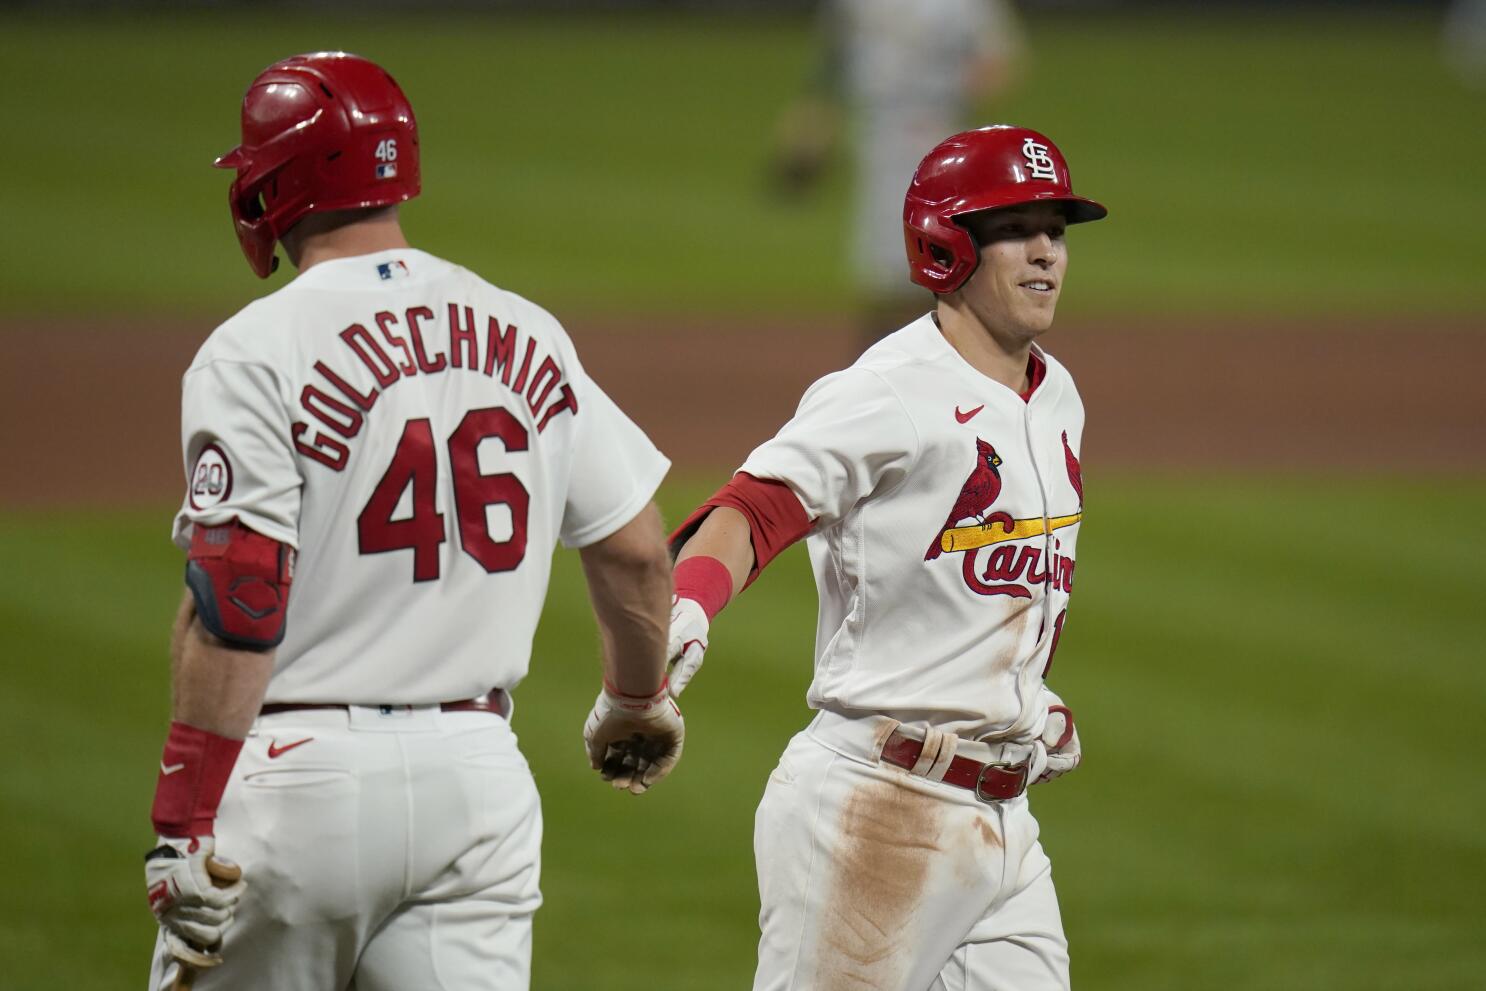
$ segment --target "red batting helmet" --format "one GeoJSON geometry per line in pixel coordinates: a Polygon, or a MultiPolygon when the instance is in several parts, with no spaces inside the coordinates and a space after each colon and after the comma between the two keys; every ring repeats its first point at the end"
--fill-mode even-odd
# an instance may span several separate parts
{"type": "Polygon", "coordinates": [[[919,164],[906,195],[903,218],[911,281],[936,293],[949,293],[962,286],[978,266],[979,252],[971,233],[956,220],[974,212],[1037,202],[1059,203],[1069,223],[1097,220],[1108,215],[1104,205],[1073,194],[1068,167],[1062,153],[1047,137],[1033,130],[1008,125],[994,125],[954,135],[937,145],[919,164]]]}
{"type": "Polygon", "coordinates": [[[287,58],[268,67],[252,82],[244,98],[241,123],[242,143],[215,161],[216,167],[238,170],[228,196],[238,239],[252,269],[264,279],[278,266],[273,246],[300,219],[312,212],[388,206],[410,199],[421,191],[416,121],[409,102],[392,76],[371,61],[343,52],[321,52],[287,58]]]}

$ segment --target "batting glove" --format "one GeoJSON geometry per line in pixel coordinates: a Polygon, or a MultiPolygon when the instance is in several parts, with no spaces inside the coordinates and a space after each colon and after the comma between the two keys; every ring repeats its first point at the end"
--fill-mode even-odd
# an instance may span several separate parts
{"type": "Polygon", "coordinates": [[[149,905],[163,930],[167,948],[176,959],[197,968],[209,968],[221,963],[221,938],[233,919],[233,911],[246,888],[239,868],[231,862],[214,857],[214,837],[179,838],[160,837],[158,846],[145,856],[145,870],[149,905]]]}
{"type": "Polygon", "coordinates": [[[702,606],[691,598],[674,598],[670,622],[668,652],[668,683],[671,696],[677,699],[701,667],[708,644],[709,620],[702,606]]]}
{"type": "Polygon", "coordinates": [[[1067,707],[1058,702],[1049,706],[1044,730],[1039,740],[1046,752],[1046,763],[1040,774],[1034,779],[1036,783],[1043,783],[1074,770],[1081,761],[1081,747],[1073,715],[1067,707]]]}
{"type": "Polygon", "coordinates": [[[684,721],[665,684],[654,696],[640,697],[620,694],[606,683],[585,723],[584,740],[591,767],[616,788],[639,795],[664,778],[678,762],[683,749],[684,721]]]}

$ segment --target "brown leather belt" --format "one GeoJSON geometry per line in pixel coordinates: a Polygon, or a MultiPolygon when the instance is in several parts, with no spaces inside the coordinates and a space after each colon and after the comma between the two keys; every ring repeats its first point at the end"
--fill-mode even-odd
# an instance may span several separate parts
{"type": "MultiPolygon", "coordinates": [[[[502,688],[495,688],[481,696],[462,700],[439,703],[440,710],[444,712],[486,712],[508,719],[511,707],[509,695],[502,688]]],[[[332,709],[347,710],[351,707],[343,703],[270,703],[261,707],[259,715],[267,715],[295,711],[332,709]]],[[[379,708],[388,713],[411,707],[406,705],[370,705],[371,708],[379,708]]]]}
{"type": "MultiPolygon", "coordinates": [[[[970,790],[982,801],[994,801],[1015,798],[1025,791],[1029,769],[1026,761],[1017,763],[999,762],[983,763],[955,755],[942,779],[946,783],[970,790]]],[[[881,760],[899,767],[910,770],[916,765],[925,743],[907,736],[895,730],[889,737],[881,753],[881,760]]]]}

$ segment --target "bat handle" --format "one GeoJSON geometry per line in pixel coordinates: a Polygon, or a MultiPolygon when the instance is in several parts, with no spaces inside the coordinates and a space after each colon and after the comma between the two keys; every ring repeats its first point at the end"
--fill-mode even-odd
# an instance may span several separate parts
{"type": "MultiPolygon", "coordinates": [[[[228,887],[241,879],[242,875],[241,867],[235,863],[219,860],[214,857],[208,857],[206,863],[207,873],[216,887],[228,887]]],[[[177,973],[170,991],[191,991],[199,972],[196,967],[178,959],[177,973]]]]}
{"type": "Polygon", "coordinates": [[[242,876],[242,868],[234,862],[219,860],[215,857],[208,857],[206,863],[207,872],[216,887],[227,887],[239,881],[242,876]]]}

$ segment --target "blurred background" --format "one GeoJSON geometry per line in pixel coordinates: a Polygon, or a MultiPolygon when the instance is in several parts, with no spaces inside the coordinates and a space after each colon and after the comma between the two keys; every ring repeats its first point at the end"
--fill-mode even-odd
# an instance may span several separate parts
{"type": "MultiPolygon", "coordinates": [[[[214,157],[235,144],[241,93],[262,66],[294,52],[343,47],[380,61],[397,76],[419,113],[425,193],[402,211],[413,242],[540,302],[564,320],[593,373],[677,462],[660,498],[675,523],[787,418],[806,383],[853,360],[863,340],[928,304],[882,270],[910,164],[953,128],[1006,120],[1043,130],[1069,157],[1076,189],[1109,205],[1109,221],[1073,229],[1063,312],[1044,344],[1073,370],[1087,403],[1085,563],[1054,683],[1078,714],[1087,763],[1034,795],[1070,935],[1075,986],[1092,989],[1486,988],[1486,819],[1485,524],[1486,373],[1486,16],[1479,3],[988,2],[964,30],[922,25],[918,3],[325,2],[282,3],[0,3],[0,466],[0,720],[8,753],[0,766],[0,988],[142,986],[154,930],[140,885],[155,764],[168,720],[167,635],[183,568],[168,531],[182,480],[177,429],[179,375],[212,327],[264,291],[239,255],[214,157]]],[[[516,725],[543,792],[547,837],[532,986],[539,989],[746,988],[757,934],[751,815],[779,751],[806,721],[815,603],[805,555],[796,547],[716,623],[707,667],[687,695],[688,752],[675,777],[643,800],[612,793],[585,767],[579,733],[598,681],[597,647],[575,556],[561,552],[530,678],[520,686],[516,725]]]]}

